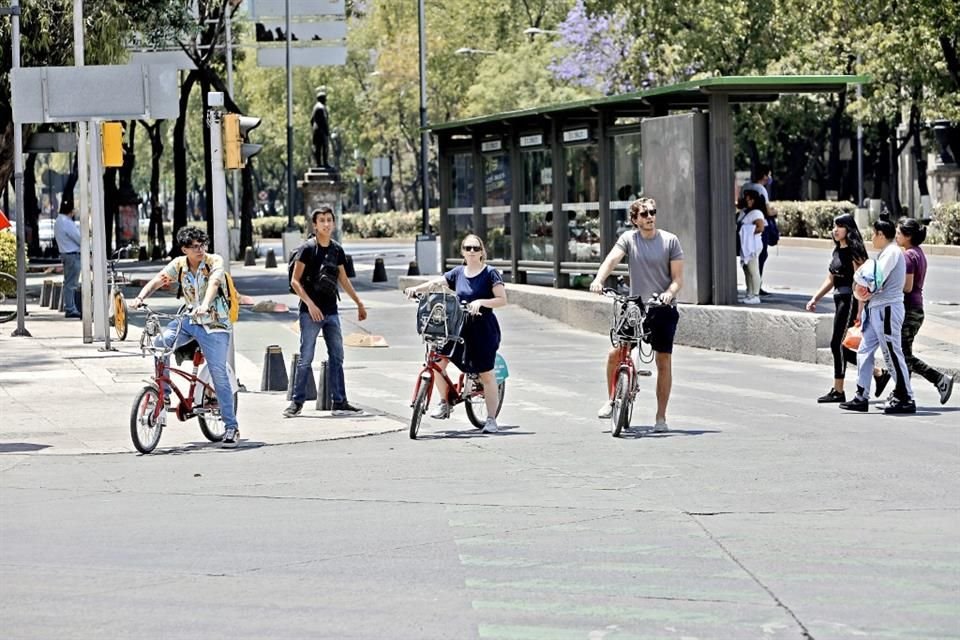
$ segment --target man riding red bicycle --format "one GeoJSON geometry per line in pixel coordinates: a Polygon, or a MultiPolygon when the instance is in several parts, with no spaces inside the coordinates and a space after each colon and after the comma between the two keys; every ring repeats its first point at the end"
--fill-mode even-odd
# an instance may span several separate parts
{"type": "MultiPolygon", "coordinates": [[[[222,443],[225,448],[234,448],[238,445],[239,431],[235,411],[233,391],[227,362],[232,332],[227,301],[223,293],[226,281],[222,257],[205,253],[208,242],[207,234],[199,228],[187,226],[180,229],[175,238],[184,255],[172,260],[144,286],[132,304],[138,309],[145,299],[159,288],[175,282],[180,287],[184,303],[193,310],[188,322],[172,321],[154,341],[157,346],[172,347],[175,340],[178,346],[195,339],[206,360],[216,393],[225,430],[222,443]]],[[[170,388],[166,383],[163,390],[165,407],[169,404],[170,388]]],[[[166,416],[162,413],[159,421],[162,425],[166,416]]]]}

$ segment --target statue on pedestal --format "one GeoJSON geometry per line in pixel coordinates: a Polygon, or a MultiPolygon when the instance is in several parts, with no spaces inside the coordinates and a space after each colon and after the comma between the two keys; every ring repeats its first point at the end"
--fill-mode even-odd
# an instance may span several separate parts
{"type": "Polygon", "coordinates": [[[313,108],[311,119],[313,148],[313,156],[316,166],[322,168],[329,168],[330,132],[328,109],[326,105],[326,86],[316,88],[316,102],[313,108]]]}

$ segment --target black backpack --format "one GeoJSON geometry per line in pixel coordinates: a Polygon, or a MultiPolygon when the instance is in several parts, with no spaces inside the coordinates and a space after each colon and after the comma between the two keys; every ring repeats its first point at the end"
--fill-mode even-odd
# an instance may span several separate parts
{"type": "MultiPolygon", "coordinates": [[[[308,292],[318,293],[322,298],[340,298],[338,285],[339,271],[339,265],[325,261],[317,274],[314,264],[309,265],[305,268],[301,283],[308,292]]],[[[288,261],[288,286],[290,293],[296,293],[292,287],[292,279],[295,266],[305,248],[309,247],[315,250],[317,243],[315,238],[311,238],[301,245],[290,254],[288,261]]]]}

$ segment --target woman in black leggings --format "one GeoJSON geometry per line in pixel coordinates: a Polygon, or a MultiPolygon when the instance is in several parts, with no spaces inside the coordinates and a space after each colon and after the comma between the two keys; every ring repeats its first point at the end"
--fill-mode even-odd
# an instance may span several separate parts
{"type": "MultiPolygon", "coordinates": [[[[840,403],[846,400],[843,386],[846,366],[847,362],[856,366],[857,359],[856,352],[843,347],[842,342],[847,328],[853,325],[857,317],[857,303],[852,296],[853,276],[854,272],[868,257],[863,241],[855,220],[851,214],[843,214],[834,219],[833,237],[835,244],[828,270],[828,274],[821,286],[805,306],[808,311],[815,312],[817,303],[832,289],[835,305],[834,325],[830,345],[834,363],[834,377],[833,386],[825,395],[818,398],[818,403],[840,403]]],[[[882,374],[876,382],[881,385],[882,374]]]]}

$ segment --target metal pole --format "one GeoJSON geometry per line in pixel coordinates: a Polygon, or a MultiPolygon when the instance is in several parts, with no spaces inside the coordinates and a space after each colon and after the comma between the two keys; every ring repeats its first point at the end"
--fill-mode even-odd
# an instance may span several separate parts
{"type": "MultiPolygon", "coordinates": [[[[226,54],[227,78],[228,90],[231,98],[236,102],[236,98],[234,94],[232,42],[231,11],[228,7],[225,22],[226,54]]],[[[241,206],[239,198],[239,186],[238,177],[236,172],[232,172],[231,176],[232,180],[233,218],[235,228],[239,229],[240,224],[241,206]]]]}
{"type": "Polygon", "coordinates": [[[428,171],[429,145],[429,135],[426,129],[427,125],[427,92],[426,69],[426,33],[425,0],[418,1],[419,42],[420,105],[419,110],[421,134],[421,160],[422,234],[427,235],[429,231],[429,194],[428,171]]]}
{"type": "MultiPolygon", "coordinates": [[[[17,217],[16,245],[17,311],[17,326],[11,335],[29,337],[32,336],[25,327],[26,305],[26,270],[25,226],[23,158],[22,153],[22,125],[14,112],[14,180],[17,217]]],[[[10,10],[12,21],[12,69],[18,69],[20,65],[20,24],[19,19],[20,11],[19,0],[11,0],[10,10]]]]}
{"type": "MultiPolygon", "coordinates": [[[[230,273],[230,263],[228,217],[228,210],[226,192],[226,178],[224,168],[222,133],[222,122],[224,101],[222,92],[209,92],[207,102],[209,106],[207,123],[210,129],[210,133],[213,200],[212,204],[214,236],[213,241],[216,251],[223,259],[225,273],[230,273]]],[[[231,336],[228,358],[230,365],[234,367],[235,350],[234,341],[231,336]]]]}
{"type": "Polygon", "coordinates": [[[101,131],[101,121],[94,119],[91,123],[89,135],[90,140],[91,190],[91,223],[93,231],[93,299],[94,325],[94,340],[104,340],[103,350],[112,350],[109,333],[107,300],[106,247],[105,218],[103,196],[103,177],[101,131]]]}
{"type": "Polygon", "coordinates": [[[294,222],[294,185],[293,162],[293,115],[292,88],[291,41],[290,16],[290,0],[285,0],[286,58],[286,85],[287,107],[287,187],[287,209],[288,221],[287,230],[293,232],[296,228],[294,222]]]}
{"type": "MultiPolygon", "coordinates": [[[[79,209],[81,236],[81,306],[83,343],[88,344],[93,343],[93,321],[91,248],[90,235],[91,227],[89,201],[89,180],[87,144],[87,122],[77,122],[78,130],[77,162],[78,170],[78,179],[76,187],[79,191],[79,209]]],[[[73,10],[74,46],[75,66],[80,67],[85,65],[83,15],[83,0],[74,0],[73,10]]]]}
{"type": "MultiPolygon", "coordinates": [[[[864,192],[863,153],[863,129],[862,124],[858,124],[857,129],[857,198],[856,207],[863,207],[864,192]]],[[[858,103],[862,98],[862,86],[859,82],[856,86],[856,96],[858,103]]],[[[859,70],[860,58],[858,55],[857,60],[857,66],[859,70]]]]}

